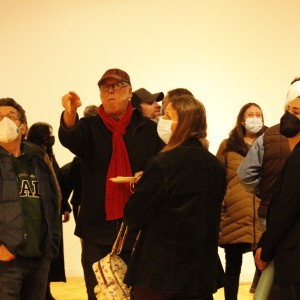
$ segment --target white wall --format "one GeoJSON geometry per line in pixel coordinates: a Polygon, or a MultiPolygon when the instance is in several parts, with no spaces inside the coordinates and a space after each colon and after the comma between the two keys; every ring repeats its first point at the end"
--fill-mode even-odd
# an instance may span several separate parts
{"type": "MultiPolygon", "coordinates": [[[[14,0],[8,1],[0,0],[0,97],[11,97],[21,103],[27,112],[29,125],[37,121],[49,122],[57,133],[61,110],[61,96],[70,90],[75,90],[81,97],[83,106],[100,103],[97,82],[103,73],[109,68],[116,67],[126,70],[131,76],[133,90],[144,87],[153,92],[166,91],[178,87],[189,88],[206,106],[208,118],[210,149],[212,153],[216,153],[218,146],[234,125],[237,114],[242,105],[250,101],[258,103],[264,110],[266,125],[276,124],[282,114],[287,90],[291,80],[299,74],[299,16],[300,2],[296,0],[150,0],[14,0]]],[[[80,241],[73,235],[74,225],[73,219],[64,226],[66,269],[68,276],[82,276],[80,261],[80,241]]],[[[251,281],[254,268],[251,254],[246,254],[244,260],[241,281],[251,281]]],[[[61,166],[72,159],[73,155],[56,141],[55,152],[61,166]]],[[[219,251],[223,260],[223,250],[219,251]]]]}

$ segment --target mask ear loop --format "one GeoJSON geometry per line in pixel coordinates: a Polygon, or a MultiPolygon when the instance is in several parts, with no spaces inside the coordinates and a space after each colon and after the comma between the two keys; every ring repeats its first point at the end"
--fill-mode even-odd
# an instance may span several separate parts
{"type": "Polygon", "coordinates": [[[20,127],[17,128],[17,133],[20,134],[20,130],[24,124],[23,122],[20,127]]]}

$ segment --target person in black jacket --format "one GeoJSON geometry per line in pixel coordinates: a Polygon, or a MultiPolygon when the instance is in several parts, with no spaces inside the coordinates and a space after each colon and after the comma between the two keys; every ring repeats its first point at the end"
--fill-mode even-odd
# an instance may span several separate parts
{"type": "MultiPolygon", "coordinates": [[[[26,140],[37,145],[43,149],[48,155],[56,175],[58,176],[60,169],[53,152],[53,146],[55,142],[55,138],[53,135],[53,130],[51,125],[45,122],[36,122],[30,126],[26,136],[26,140]]],[[[66,282],[66,278],[64,264],[63,234],[62,236],[60,246],[60,252],[58,257],[52,261],[49,272],[48,283],[45,300],[50,300],[55,298],[51,295],[50,287],[50,282],[66,282]]],[[[62,196],[61,207],[61,213],[63,217],[62,222],[68,222],[70,217],[71,208],[66,198],[62,196]]],[[[60,185],[60,181],[57,176],[60,185]]]]}
{"type": "MultiPolygon", "coordinates": [[[[81,157],[75,156],[72,161],[66,164],[60,168],[58,175],[60,185],[62,194],[62,202],[67,202],[72,193],[72,196],[70,202],[72,206],[73,214],[75,222],[77,223],[77,219],[80,208],[81,203],[82,185],[82,162],[81,157]]],[[[85,117],[94,116],[98,114],[98,107],[95,105],[89,105],[84,109],[83,116],[85,117]]]]}
{"type": "MultiPolygon", "coordinates": [[[[275,268],[275,283],[280,293],[281,299],[297,300],[300,299],[300,178],[299,174],[300,164],[300,142],[298,142],[290,155],[287,159],[279,176],[274,187],[267,217],[267,226],[259,244],[260,246],[256,252],[256,263],[259,269],[263,271],[269,262],[273,260],[275,268]]],[[[289,103],[287,109],[280,122],[280,130],[281,134],[289,138],[300,138],[300,96],[289,103]]]]}
{"type": "MultiPolygon", "coordinates": [[[[161,149],[162,142],[157,134],[156,123],[142,116],[138,109],[133,109],[129,100],[132,96],[131,80],[128,74],[120,69],[109,69],[103,75],[98,83],[100,91],[101,104],[98,109],[98,115],[79,119],[77,113],[77,108],[82,104],[79,96],[74,92],[70,92],[62,97],[62,104],[65,110],[62,114],[59,132],[60,143],[82,159],[82,191],[81,206],[76,225],[75,234],[82,239],[82,262],[87,290],[89,299],[96,299],[94,291],[97,281],[91,266],[110,252],[122,221],[124,206],[131,194],[130,182],[116,183],[110,179],[118,176],[131,177],[143,170],[147,161],[161,149]]],[[[123,259],[128,262],[136,233],[129,233],[122,252],[123,259]]]]}
{"type": "Polygon", "coordinates": [[[51,260],[58,255],[61,236],[60,216],[59,214],[60,192],[56,177],[48,156],[41,148],[24,140],[27,129],[27,122],[25,112],[21,106],[12,98],[1,98],[0,103],[0,234],[0,299],[24,299],[33,300],[45,298],[47,282],[51,260]]]}
{"type": "Polygon", "coordinates": [[[215,156],[210,153],[202,144],[201,140],[206,138],[206,116],[204,106],[192,96],[186,95],[171,98],[163,117],[159,119],[157,128],[159,136],[167,143],[163,150],[149,161],[140,180],[136,184],[134,193],[127,202],[124,211],[124,222],[130,229],[141,230],[140,237],[129,263],[124,282],[133,287],[134,300],[140,300],[148,299],[173,300],[192,299],[196,300],[213,299],[212,294],[217,290],[219,273],[218,240],[221,204],[226,190],[226,177],[224,168],[215,156]]]}

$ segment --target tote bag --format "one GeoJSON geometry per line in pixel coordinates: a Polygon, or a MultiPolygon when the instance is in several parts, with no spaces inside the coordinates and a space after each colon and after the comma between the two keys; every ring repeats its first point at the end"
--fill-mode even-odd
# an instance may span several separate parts
{"type": "Polygon", "coordinates": [[[121,251],[129,228],[122,223],[118,234],[111,251],[108,255],[101,259],[97,262],[93,264],[93,269],[98,283],[94,289],[95,295],[98,300],[124,300],[130,299],[130,287],[123,283],[124,276],[127,270],[127,266],[125,262],[121,259],[119,255],[121,251]]]}

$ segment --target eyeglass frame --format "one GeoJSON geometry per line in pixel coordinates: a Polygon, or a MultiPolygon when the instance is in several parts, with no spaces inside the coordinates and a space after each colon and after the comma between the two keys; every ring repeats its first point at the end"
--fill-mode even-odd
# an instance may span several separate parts
{"type": "Polygon", "coordinates": [[[114,91],[119,91],[123,89],[125,87],[129,87],[131,86],[127,83],[123,81],[120,81],[116,82],[112,84],[101,84],[99,87],[100,91],[103,92],[109,92],[111,87],[113,90],[114,91]],[[120,87],[119,86],[116,90],[116,86],[118,85],[121,84],[120,87]],[[106,86],[105,90],[103,90],[103,86],[106,86]]]}

